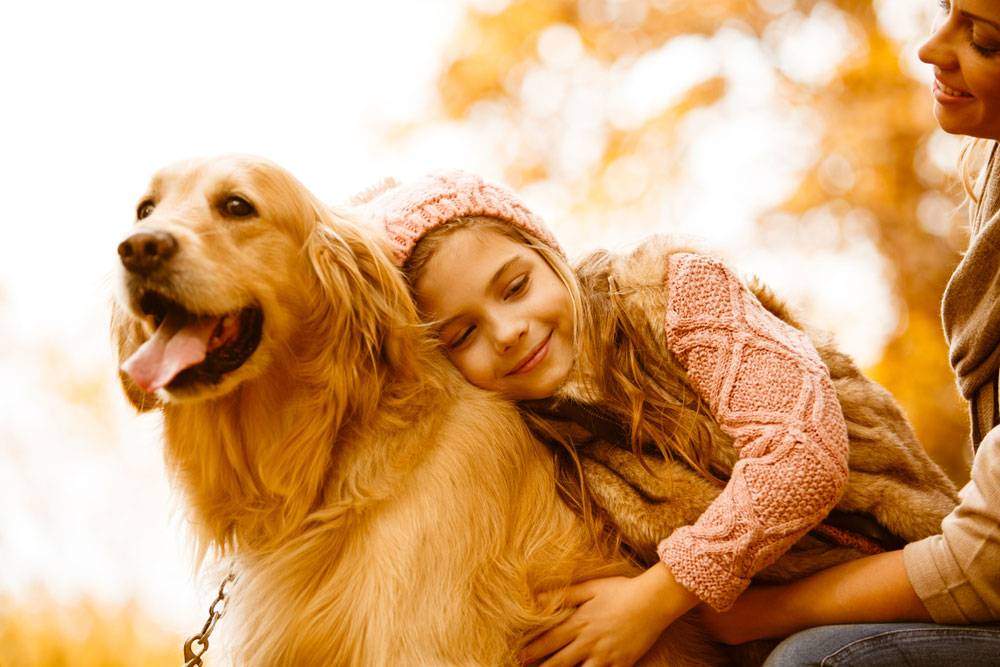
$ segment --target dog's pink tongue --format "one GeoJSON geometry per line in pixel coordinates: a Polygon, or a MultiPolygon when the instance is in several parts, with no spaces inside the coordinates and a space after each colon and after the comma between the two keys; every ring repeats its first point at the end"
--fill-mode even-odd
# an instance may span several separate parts
{"type": "Polygon", "coordinates": [[[206,357],[208,342],[218,322],[218,318],[201,318],[188,322],[188,315],[178,311],[173,311],[168,313],[151,338],[122,364],[121,370],[128,374],[145,392],[152,392],[168,384],[181,371],[203,361],[206,357]]]}

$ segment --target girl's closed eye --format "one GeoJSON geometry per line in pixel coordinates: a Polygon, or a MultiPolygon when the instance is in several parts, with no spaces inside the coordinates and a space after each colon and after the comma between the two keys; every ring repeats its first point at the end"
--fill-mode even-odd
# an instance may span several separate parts
{"type": "Polygon", "coordinates": [[[445,345],[451,351],[460,349],[471,337],[475,329],[475,325],[469,325],[463,329],[445,345]]]}
{"type": "Polygon", "coordinates": [[[527,290],[530,278],[530,274],[525,273],[514,280],[508,285],[503,297],[506,300],[518,296],[527,290]]]}
{"type": "MultiPolygon", "coordinates": [[[[527,290],[530,280],[530,274],[526,273],[512,280],[504,292],[502,297],[504,301],[514,298],[521,295],[527,290]]],[[[464,328],[455,336],[450,339],[446,346],[449,351],[455,351],[461,349],[469,340],[475,332],[476,325],[469,325],[464,328]]]]}

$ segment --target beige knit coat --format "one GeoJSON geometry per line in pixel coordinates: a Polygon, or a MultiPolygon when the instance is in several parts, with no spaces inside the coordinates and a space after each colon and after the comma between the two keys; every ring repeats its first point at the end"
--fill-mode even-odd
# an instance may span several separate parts
{"type": "Polygon", "coordinates": [[[994,142],[979,190],[981,198],[971,211],[972,237],[969,248],[951,279],[943,301],[943,321],[950,344],[951,358],[963,395],[969,400],[972,423],[972,440],[978,447],[973,463],[971,479],[961,492],[961,503],[942,523],[940,533],[905,547],[904,560],[911,585],[937,623],[994,623],[1000,620],[1000,502],[1000,420],[997,371],[1000,334],[1000,254],[997,247],[1000,230],[1000,155],[994,142]]]}

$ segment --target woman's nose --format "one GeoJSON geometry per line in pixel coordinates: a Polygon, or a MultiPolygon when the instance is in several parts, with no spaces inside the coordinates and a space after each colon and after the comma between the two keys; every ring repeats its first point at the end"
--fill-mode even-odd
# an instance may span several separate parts
{"type": "Polygon", "coordinates": [[[933,65],[942,70],[950,70],[958,67],[958,61],[955,52],[954,46],[951,42],[951,36],[953,25],[951,18],[946,16],[935,22],[934,29],[927,41],[919,48],[918,55],[922,62],[933,65]]]}

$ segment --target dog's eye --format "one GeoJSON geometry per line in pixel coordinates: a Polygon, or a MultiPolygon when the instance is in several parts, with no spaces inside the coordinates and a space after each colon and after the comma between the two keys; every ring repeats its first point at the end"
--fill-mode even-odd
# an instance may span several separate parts
{"type": "Polygon", "coordinates": [[[137,209],[137,219],[141,220],[149,216],[154,211],[155,205],[153,201],[148,200],[141,202],[137,209]]]}
{"type": "Polygon", "coordinates": [[[249,202],[242,198],[237,196],[230,196],[223,202],[222,209],[227,216],[239,218],[253,216],[256,212],[254,208],[249,202]]]}

